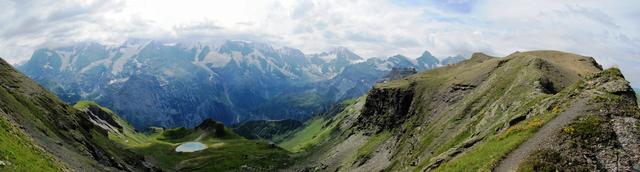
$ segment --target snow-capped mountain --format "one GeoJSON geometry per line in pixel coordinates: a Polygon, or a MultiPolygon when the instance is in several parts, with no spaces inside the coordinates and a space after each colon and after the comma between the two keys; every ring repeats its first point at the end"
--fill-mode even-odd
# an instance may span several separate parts
{"type": "Polygon", "coordinates": [[[143,128],[151,125],[169,127],[183,126],[191,127],[208,118],[214,118],[229,124],[251,119],[291,119],[302,120],[315,112],[321,111],[337,101],[363,94],[379,79],[395,67],[412,67],[421,71],[444,65],[427,51],[421,57],[414,59],[399,55],[387,58],[363,58],[344,47],[335,48],[325,52],[313,54],[305,54],[298,49],[286,47],[275,48],[267,44],[242,41],[229,41],[219,44],[171,44],[155,41],[131,39],[118,46],[106,46],[95,43],[84,43],[62,48],[36,50],[28,62],[17,67],[23,72],[54,92],[65,101],[73,103],[79,100],[93,100],[112,109],[132,123],[136,128],[143,128]]]}

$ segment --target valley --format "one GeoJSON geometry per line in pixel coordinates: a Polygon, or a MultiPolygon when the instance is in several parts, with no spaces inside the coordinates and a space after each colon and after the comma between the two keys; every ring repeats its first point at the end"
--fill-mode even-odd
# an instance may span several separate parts
{"type": "MultiPolygon", "coordinates": [[[[219,122],[211,120],[206,120],[195,128],[191,129],[181,128],[172,128],[168,129],[160,128],[155,128],[151,131],[143,132],[137,132],[128,124],[121,120],[115,120],[124,128],[119,132],[109,132],[109,139],[103,142],[114,142],[122,146],[126,149],[141,155],[149,156],[144,160],[155,165],[159,168],[168,171],[226,171],[235,169],[254,170],[271,170],[283,167],[292,162],[289,157],[288,152],[280,148],[268,144],[268,142],[260,141],[252,141],[239,136],[219,122]],[[192,150],[179,151],[184,144],[189,144],[193,145],[192,150]]],[[[109,114],[113,117],[117,118],[116,114],[109,114]]],[[[98,106],[95,103],[90,106],[98,106]]]]}

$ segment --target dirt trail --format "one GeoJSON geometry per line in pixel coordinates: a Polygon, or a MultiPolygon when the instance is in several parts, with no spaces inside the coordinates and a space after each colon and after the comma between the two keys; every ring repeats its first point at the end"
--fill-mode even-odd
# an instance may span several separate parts
{"type": "Polygon", "coordinates": [[[570,123],[576,118],[585,113],[581,113],[586,105],[586,100],[581,99],[574,102],[569,108],[547,123],[541,128],[530,138],[523,143],[516,149],[510,152],[499,164],[493,171],[500,172],[507,172],[516,171],[520,163],[522,163],[528,155],[539,148],[544,144],[548,144],[553,136],[564,126],[570,123]]]}

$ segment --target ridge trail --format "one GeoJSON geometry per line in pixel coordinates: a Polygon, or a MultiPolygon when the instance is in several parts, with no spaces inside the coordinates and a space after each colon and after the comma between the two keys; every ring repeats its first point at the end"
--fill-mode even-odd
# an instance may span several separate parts
{"type": "Polygon", "coordinates": [[[516,171],[519,165],[534,151],[538,149],[545,144],[548,144],[551,138],[564,126],[568,124],[578,117],[582,115],[581,111],[585,108],[586,104],[586,100],[578,98],[578,100],[571,104],[569,108],[547,123],[535,133],[532,137],[528,139],[514,150],[509,153],[494,169],[493,171],[498,172],[509,172],[516,171]]]}

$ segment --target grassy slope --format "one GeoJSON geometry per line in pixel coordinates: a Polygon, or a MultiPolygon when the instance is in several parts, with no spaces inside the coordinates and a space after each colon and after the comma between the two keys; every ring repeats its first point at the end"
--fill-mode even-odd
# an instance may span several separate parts
{"type": "Polygon", "coordinates": [[[327,123],[327,119],[324,117],[317,117],[308,121],[303,128],[303,129],[297,132],[290,138],[286,140],[279,144],[279,146],[293,152],[299,152],[307,149],[311,146],[318,143],[320,140],[324,139],[331,133],[332,129],[329,127],[322,127],[327,123]]]}
{"type": "MultiPolygon", "coordinates": [[[[356,110],[352,108],[345,108],[345,110],[340,113],[333,116],[318,116],[306,122],[303,127],[296,131],[292,134],[283,140],[279,145],[281,147],[292,152],[300,152],[308,150],[330,138],[345,117],[352,114],[356,112],[356,110]]],[[[348,107],[355,104],[358,100],[363,101],[365,97],[362,97],[358,99],[349,99],[342,102],[342,106],[348,107]]]]}
{"type": "MultiPolygon", "coordinates": [[[[154,128],[155,131],[148,133],[140,133],[135,131],[131,125],[114,115],[119,124],[124,126],[123,135],[109,133],[109,139],[117,142],[122,147],[138,154],[145,155],[153,157],[154,163],[164,170],[171,171],[226,171],[239,169],[245,164],[247,169],[266,170],[278,168],[291,163],[288,152],[282,149],[270,146],[267,142],[257,142],[245,139],[237,135],[230,130],[226,131],[227,135],[221,138],[211,136],[212,134],[202,130],[179,128],[170,129],[154,128]],[[175,148],[183,142],[195,141],[197,140],[208,146],[207,149],[191,153],[184,153],[174,152],[175,148]]],[[[96,104],[92,102],[80,102],[73,107],[81,108],[96,104]]],[[[103,107],[102,107],[106,111],[111,111],[103,107]]]]}
{"type": "MultiPolygon", "coordinates": [[[[466,169],[477,169],[477,171],[490,171],[502,158],[519,145],[535,134],[537,130],[547,122],[554,118],[567,107],[569,102],[563,102],[563,104],[556,105],[551,111],[535,116],[508,128],[505,132],[497,133],[494,135],[489,137],[485,142],[480,144],[462,155],[455,158],[436,169],[435,171],[462,171],[466,169]]],[[[553,97],[555,99],[565,98],[570,92],[579,91],[580,89],[579,84],[583,82],[578,82],[573,86],[553,97]]],[[[535,100],[531,102],[544,102],[539,100],[535,100]]]]}
{"type": "Polygon", "coordinates": [[[37,166],[39,171],[62,171],[65,169],[64,165],[56,160],[48,153],[37,146],[21,131],[0,115],[0,160],[10,164],[6,166],[0,166],[0,171],[34,171],[37,166]]]}
{"type": "MultiPolygon", "coordinates": [[[[566,92],[576,88],[573,84],[583,76],[599,71],[588,59],[574,54],[551,51],[538,51],[534,52],[516,53],[510,57],[502,58],[493,58],[480,54],[471,59],[456,65],[440,68],[391,82],[375,85],[373,89],[409,89],[414,86],[414,101],[411,106],[412,115],[398,128],[383,132],[366,138],[363,145],[357,145],[357,151],[347,157],[357,157],[355,161],[369,158],[371,150],[384,149],[379,146],[388,138],[392,138],[391,142],[398,144],[392,154],[394,158],[386,170],[398,171],[423,170],[456,149],[463,150],[463,154],[453,154],[451,159],[445,159],[437,171],[465,171],[469,169],[488,171],[505,155],[535,133],[538,128],[551,119],[567,106],[566,102],[557,102],[552,99],[568,96],[566,92]],[[556,94],[546,94],[534,91],[538,78],[545,78],[554,83],[554,89],[568,88],[567,91],[556,94]],[[470,84],[478,86],[460,95],[453,95],[450,87],[455,84],[470,84]],[[515,117],[523,114],[530,114],[534,116],[509,127],[504,125],[515,117]],[[469,149],[463,147],[465,142],[476,138],[481,139],[469,149]],[[386,132],[390,132],[392,137],[387,136],[386,132]],[[556,75],[560,71],[564,75],[556,75]]],[[[299,135],[288,140],[298,144],[280,144],[294,152],[302,149],[291,149],[293,145],[300,145],[307,141],[313,145],[319,142],[310,140],[327,128],[318,127],[332,119],[317,118],[308,123],[307,128],[300,130],[299,135]]],[[[357,167],[347,162],[340,170],[357,167]]],[[[341,138],[333,138],[331,143],[342,142],[341,138]]],[[[322,156],[322,151],[311,156],[322,156]]]]}
{"type": "MultiPolygon", "coordinates": [[[[502,59],[492,59],[475,66],[462,68],[463,71],[451,72],[460,69],[441,69],[448,70],[448,74],[438,74],[439,70],[425,77],[429,79],[418,80],[418,90],[431,90],[434,81],[440,81],[463,80],[454,82],[471,82],[479,77],[474,75],[484,71],[472,71],[491,68],[491,63],[497,63],[498,68],[490,73],[489,77],[471,93],[465,96],[463,101],[457,105],[452,105],[448,112],[454,112],[440,118],[434,117],[427,126],[426,131],[436,131],[422,135],[422,143],[418,151],[433,151],[433,154],[418,154],[415,158],[426,159],[419,164],[417,170],[421,170],[436,160],[436,155],[443,155],[452,149],[459,149],[465,140],[472,139],[472,134],[486,137],[484,141],[476,145],[464,154],[453,159],[440,166],[435,171],[459,171],[467,169],[474,169],[482,171],[490,171],[493,165],[499,161],[506,154],[535,133],[536,129],[555,116],[560,110],[554,108],[554,112],[549,112],[530,118],[511,127],[504,132],[495,132],[501,127],[505,121],[516,115],[527,113],[530,107],[538,107],[545,103],[549,95],[543,94],[531,94],[534,89],[532,85],[536,78],[552,76],[542,70],[536,69],[532,70],[531,63],[535,56],[557,56],[547,60],[554,65],[563,65],[571,62],[571,58],[565,58],[563,54],[558,56],[553,52],[535,52],[531,53],[523,53],[502,59]],[[497,108],[502,108],[502,114],[497,115],[492,109],[497,108]],[[446,132],[440,135],[437,131],[446,132]],[[436,79],[436,78],[448,77],[450,78],[436,79]]],[[[571,79],[564,80],[576,80],[576,73],[589,73],[593,68],[572,68],[564,71],[571,79]]],[[[400,87],[406,85],[401,81],[390,87],[400,87]]],[[[562,78],[550,78],[550,80],[562,81],[562,78]]],[[[565,85],[569,83],[556,82],[565,85]]]]}
{"type": "Polygon", "coordinates": [[[115,170],[111,166],[116,163],[122,166],[124,162],[118,157],[101,152],[102,147],[93,142],[91,134],[95,128],[84,118],[83,114],[59,100],[57,97],[30,79],[14,69],[11,65],[0,59],[0,107],[4,132],[8,132],[7,137],[14,137],[14,139],[0,139],[0,144],[4,146],[0,151],[5,158],[9,158],[10,165],[6,168],[20,167],[24,169],[14,169],[18,171],[32,171],[36,170],[55,171],[65,165],[64,169],[105,170],[115,170]],[[46,152],[34,152],[26,149],[34,149],[38,147],[44,148],[46,152]],[[106,163],[96,161],[100,158],[107,158],[111,159],[106,163]],[[90,151],[98,152],[93,156],[88,156],[90,151]],[[16,145],[5,144],[5,142],[12,142],[16,145]],[[56,162],[50,157],[55,157],[56,162]],[[16,131],[16,127],[21,128],[16,131]]]}

